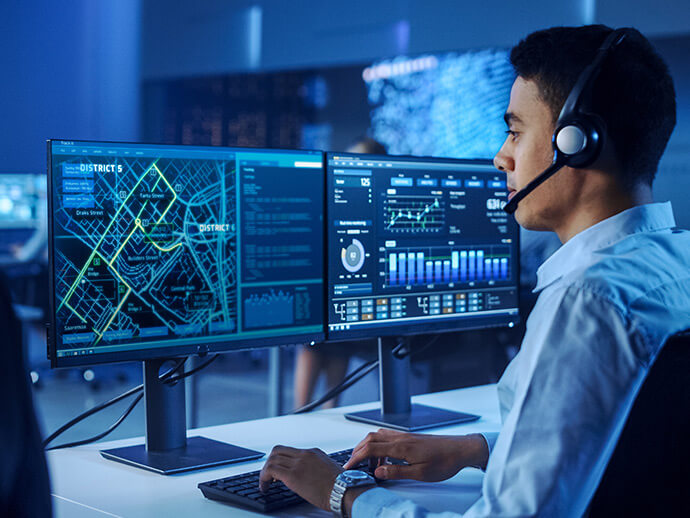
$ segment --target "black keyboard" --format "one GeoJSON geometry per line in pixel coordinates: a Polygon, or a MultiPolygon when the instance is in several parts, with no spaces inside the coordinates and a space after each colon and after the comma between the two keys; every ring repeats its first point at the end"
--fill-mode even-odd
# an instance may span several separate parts
{"type": "MultiPolygon", "coordinates": [[[[200,483],[198,487],[207,498],[245,507],[263,512],[269,512],[306,502],[301,497],[289,489],[281,482],[274,482],[266,493],[261,493],[259,489],[259,480],[260,470],[200,483]]],[[[351,457],[352,449],[348,449],[329,454],[330,458],[342,465],[351,457]]],[[[366,460],[352,468],[369,472],[368,461],[366,460]]]]}

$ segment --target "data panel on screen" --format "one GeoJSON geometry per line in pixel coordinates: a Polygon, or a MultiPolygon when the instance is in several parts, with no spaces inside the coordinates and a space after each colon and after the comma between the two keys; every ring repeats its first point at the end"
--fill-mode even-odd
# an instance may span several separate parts
{"type": "Polygon", "coordinates": [[[323,335],[323,177],[322,154],[318,152],[50,141],[52,236],[52,272],[54,299],[55,358],[79,363],[150,357],[162,354],[224,349],[318,338],[323,335]]]}
{"type": "Polygon", "coordinates": [[[517,320],[518,230],[516,222],[502,211],[507,199],[505,176],[497,171],[488,160],[475,161],[329,154],[327,160],[329,277],[328,294],[328,331],[330,339],[393,335],[447,329],[458,329],[510,324],[517,320]]]}

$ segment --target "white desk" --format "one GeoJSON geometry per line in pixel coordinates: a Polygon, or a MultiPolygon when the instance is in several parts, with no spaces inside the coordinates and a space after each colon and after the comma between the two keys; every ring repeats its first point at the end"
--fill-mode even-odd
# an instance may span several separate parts
{"type": "MultiPolygon", "coordinates": [[[[101,449],[143,443],[143,438],[130,439],[49,452],[47,456],[49,465],[55,510],[58,518],[70,518],[116,516],[121,517],[196,517],[261,516],[255,513],[204,498],[197,483],[262,468],[264,459],[178,475],[164,476],[104,459],[97,452],[101,449]]],[[[199,435],[268,453],[275,444],[306,448],[316,446],[328,452],[351,448],[375,427],[346,420],[342,413],[377,407],[377,402],[293,416],[285,416],[205,428],[189,431],[188,436],[199,435]]],[[[461,434],[500,430],[500,419],[495,385],[481,386],[414,397],[414,402],[482,415],[481,419],[472,423],[435,429],[428,433],[447,434],[461,434]]],[[[480,492],[482,472],[475,469],[466,469],[452,479],[441,483],[431,484],[409,481],[386,483],[386,487],[435,511],[448,510],[464,511],[476,500],[480,492]]],[[[275,514],[282,516],[333,516],[306,503],[275,514]]]]}

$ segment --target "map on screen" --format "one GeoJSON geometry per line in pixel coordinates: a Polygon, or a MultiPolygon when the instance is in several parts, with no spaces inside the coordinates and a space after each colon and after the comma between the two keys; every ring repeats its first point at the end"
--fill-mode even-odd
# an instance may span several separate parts
{"type": "Polygon", "coordinates": [[[91,354],[135,342],[141,346],[218,337],[277,333],[314,327],[320,320],[319,311],[311,308],[318,302],[320,251],[314,237],[321,225],[318,197],[323,189],[314,164],[320,165],[320,156],[300,160],[297,156],[213,151],[194,153],[188,150],[147,152],[121,149],[109,154],[90,149],[80,154],[53,157],[54,222],[53,226],[55,307],[61,341],[69,354],[91,354]]]}

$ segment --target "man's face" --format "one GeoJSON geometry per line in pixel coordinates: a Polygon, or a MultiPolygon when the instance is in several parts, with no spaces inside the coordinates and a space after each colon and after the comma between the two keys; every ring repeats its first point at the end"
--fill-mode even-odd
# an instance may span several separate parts
{"type": "MultiPolygon", "coordinates": [[[[512,86],[509,106],[504,117],[508,126],[507,138],[498,153],[494,158],[494,166],[507,173],[507,182],[510,197],[523,188],[550,165],[553,159],[553,151],[551,140],[555,127],[552,115],[547,104],[540,98],[537,83],[518,77],[512,86]]],[[[525,228],[533,230],[554,230],[560,222],[567,207],[567,195],[573,175],[568,175],[566,171],[561,171],[541,185],[519,203],[515,216],[518,223],[525,228]]]]}

